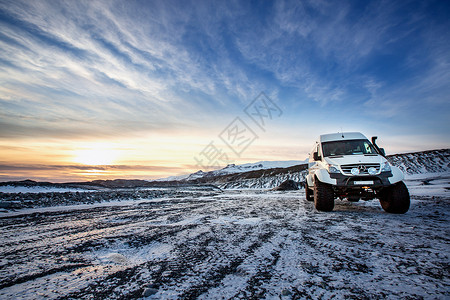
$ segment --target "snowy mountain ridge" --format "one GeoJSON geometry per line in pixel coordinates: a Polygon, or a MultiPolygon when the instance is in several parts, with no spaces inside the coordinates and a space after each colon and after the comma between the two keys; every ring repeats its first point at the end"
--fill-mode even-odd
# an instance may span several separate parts
{"type": "Polygon", "coordinates": [[[391,155],[387,156],[387,158],[391,164],[400,168],[406,175],[421,174],[425,173],[448,172],[450,171],[450,149],[440,149],[438,150],[433,150],[418,152],[398,154],[391,155]]]}
{"type": "Polygon", "coordinates": [[[218,176],[231,174],[242,173],[246,172],[266,169],[281,168],[286,168],[307,163],[307,160],[302,161],[296,160],[290,160],[286,161],[260,161],[253,163],[248,163],[239,165],[233,164],[229,164],[224,168],[207,172],[200,170],[194,173],[184,175],[176,176],[172,176],[155,180],[156,181],[190,181],[205,177],[214,177],[218,176]]]}

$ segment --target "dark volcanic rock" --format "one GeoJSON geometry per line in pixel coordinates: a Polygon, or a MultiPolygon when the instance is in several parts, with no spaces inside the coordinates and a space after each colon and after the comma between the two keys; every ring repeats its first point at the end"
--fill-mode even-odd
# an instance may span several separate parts
{"type": "Polygon", "coordinates": [[[279,186],[274,188],[273,190],[281,191],[292,190],[297,190],[300,188],[300,184],[294,181],[289,179],[281,183],[279,186]]]}

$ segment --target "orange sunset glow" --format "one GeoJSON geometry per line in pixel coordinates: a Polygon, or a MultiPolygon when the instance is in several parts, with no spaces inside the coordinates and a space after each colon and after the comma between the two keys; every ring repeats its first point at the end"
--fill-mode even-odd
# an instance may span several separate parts
{"type": "Polygon", "coordinates": [[[109,145],[94,144],[85,147],[82,149],[73,151],[75,155],[74,162],[86,165],[110,165],[114,164],[116,160],[120,158],[120,152],[114,149],[109,145]]]}

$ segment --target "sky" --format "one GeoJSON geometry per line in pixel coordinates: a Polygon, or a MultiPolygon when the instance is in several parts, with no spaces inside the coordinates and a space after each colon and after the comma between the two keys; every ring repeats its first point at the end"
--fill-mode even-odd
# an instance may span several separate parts
{"type": "Polygon", "coordinates": [[[265,160],[304,160],[318,135],[331,132],[358,131],[369,137],[375,135],[388,154],[446,148],[450,147],[450,1],[201,1],[40,1],[0,0],[0,181],[28,179],[59,182],[122,178],[153,179],[222,167],[229,163],[247,163],[265,160]]]}

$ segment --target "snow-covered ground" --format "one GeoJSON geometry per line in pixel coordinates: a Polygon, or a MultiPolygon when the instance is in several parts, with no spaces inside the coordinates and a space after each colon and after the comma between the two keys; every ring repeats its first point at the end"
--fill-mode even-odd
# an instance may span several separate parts
{"type": "Polygon", "coordinates": [[[450,197],[450,172],[440,172],[438,173],[428,173],[422,174],[406,175],[405,182],[407,184],[410,194],[418,196],[435,196],[450,197]]]}
{"type": "Polygon", "coordinates": [[[23,186],[3,185],[5,186],[0,186],[0,192],[3,193],[52,193],[75,192],[92,192],[96,190],[89,189],[75,188],[71,188],[61,187],[61,188],[50,186],[23,186]]]}
{"type": "Polygon", "coordinates": [[[409,212],[403,215],[386,214],[375,200],[355,203],[336,201],[335,211],[328,213],[318,213],[312,203],[305,200],[303,191],[277,192],[264,190],[204,191],[184,193],[160,198],[110,202],[99,204],[30,210],[18,210],[0,214],[0,299],[130,299],[143,297],[149,299],[370,299],[450,299],[450,194],[449,174],[440,174],[409,176],[406,181],[412,196],[412,203],[409,212]]]}

